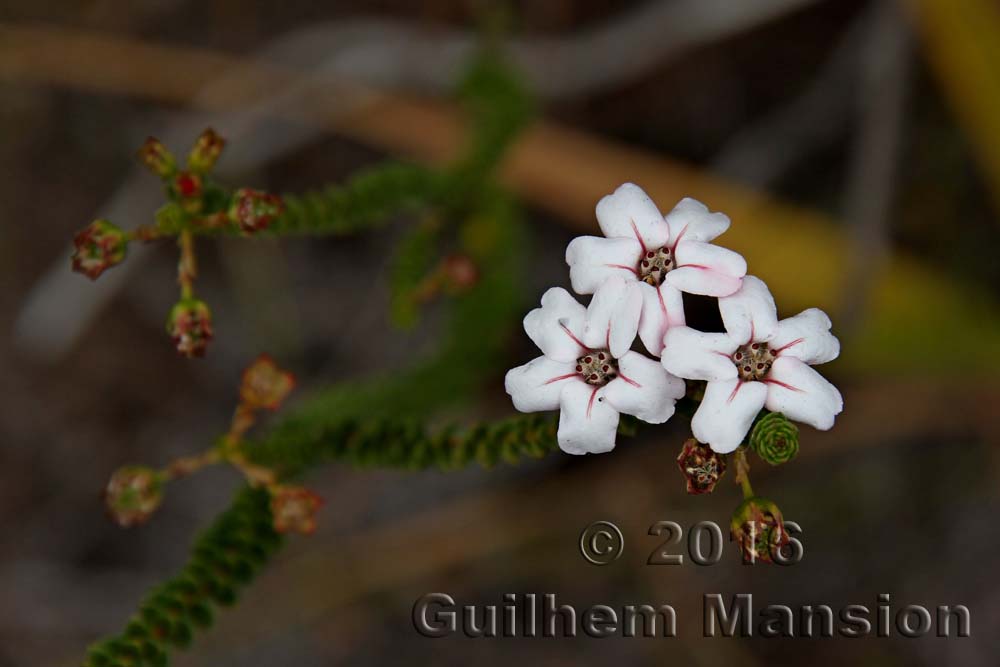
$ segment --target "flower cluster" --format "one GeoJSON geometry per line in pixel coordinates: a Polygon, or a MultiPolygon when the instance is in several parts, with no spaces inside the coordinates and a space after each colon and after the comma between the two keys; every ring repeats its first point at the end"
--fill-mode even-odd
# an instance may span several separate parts
{"type": "MultiPolygon", "coordinates": [[[[628,182],[598,202],[595,214],[604,237],[586,236],[574,239],[565,251],[573,290],[582,295],[594,295],[586,308],[563,288],[550,288],[524,320],[524,329],[543,355],[507,373],[505,385],[517,409],[524,412],[560,409],[558,440],[563,451],[575,454],[607,452],[614,447],[620,412],[650,423],[663,423],[674,414],[675,402],[686,395],[686,381],[694,381],[691,399],[700,401],[691,421],[694,439],[688,442],[677,461],[692,493],[709,493],[725,470],[725,456],[744,444],[753,425],[768,416],[757,432],[754,450],[773,465],[790,460],[798,450],[797,430],[790,419],[828,430],[844,406],[839,391],[811,367],[837,358],[840,347],[825,313],[815,308],[779,321],[773,298],[763,280],[748,274],[743,256],[712,243],[731,226],[728,217],[686,197],[664,216],[641,188],[628,182]],[[725,332],[703,332],[687,326],[682,293],[716,297],[725,332]],[[637,336],[645,351],[631,349],[637,336]]],[[[748,479],[743,490],[749,496],[748,479]]]]}
{"type": "Polygon", "coordinates": [[[129,242],[176,239],[180,248],[177,279],[181,294],[167,320],[167,329],[179,354],[189,358],[203,356],[213,336],[211,312],[207,305],[194,297],[194,285],[197,273],[194,243],[194,236],[228,230],[251,236],[265,229],[285,211],[282,199],[275,195],[249,188],[241,188],[230,191],[214,181],[211,172],[223,151],[225,140],[210,128],[203,131],[188,154],[186,164],[182,165],[160,141],[149,137],[137,153],[140,161],[161,180],[167,201],[155,214],[155,224],[124,231],[105,220],[97,220],[75,236],[72,269],[94,280],[108,269],[124,261],[129,242]]]}
{"type": "MultiPolygon", "coordinates": [[[[238,470],[252,487],[265,489],[270,497],[274,530],[280,533],[295,532],[310,534],[315,530],[317,513],[322,504],[322,498],[306,488],[280,484],[275,469],[249,461],[244,446],[244,436],[256,423],[260,410],[277,411],[296,386],[293,374],[279,367],[268,354],[260,354],[244,371],[241,377],[238,402],[228,432],[206,451],[176,459],[160,470],[140,465],[126,465],[114,473],[104,490],[104,501],[110,515],[121,527],[132,527],[146,522],[162,504],[166,485],[171,481],[191,475],[208,466],[225,463],[238,470]]],[[[195,326],[181,323],[184,318],[198,317],[196,307],[177,316],[179,328],[195,326]]],[[[184,344],[196,347],[197,341],[189,336],[184,344]]]]}

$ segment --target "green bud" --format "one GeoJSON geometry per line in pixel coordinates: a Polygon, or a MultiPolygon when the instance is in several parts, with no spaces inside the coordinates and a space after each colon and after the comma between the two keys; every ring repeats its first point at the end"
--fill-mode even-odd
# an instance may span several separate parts
{"type": "Polygon", "coordinates": [[[774,553],[788,542],[788,537],[780,510],[774,502],[760,497],[752,497],[745,500],[733,514],[730,525],[732,537],[738,544],[746,564],[758,561],[769,563],[774,561],[774,553]]]}
{"type": "Polygon", "coordinates": [[[99,277],[104,271],[121,262],[125,259],[128,240],[125,233],[119,228],[107,220],[100,219],[93,222],[74,236],[74,252],[72,256],[72,267],[74,271],[81,273],[92,279],[99,277]]]}
{"type": "Polygon", "coordinates": [[[190,298],[179,301],[171,310],[167,323],[167,330],[180,354],[189,358],[203,356],[213,335],[211,312],[207,305],[201,300],[190,298]]]}
{"type": "Polygon", "coordinates": [[[275,195],[247,188],[242,188],[234,192],[227,214],[230,221],[238,225],[242,231],[249,234],[263,230],[279,215],[283,212],[284,208],[281,198],[275,195]]]}
{"type": "Polygon", "coordinates": [[[750,447],[763,460],[773,465],[777,465],[787,462],[796,456],[799,450],[799,439],[797,426],[780,413],[771,412],[757,421],[752,430],[749,441],[750,447]]]}
{"type": "Polygon", "coordinates": [[[204,174],[213,168],[220,155],[225,144],[225,140],[209,127],[200,135],[188,157],[188,167],[192,172],[204,174]]]}
{"type": "Polygon", "coordinates": [[[116,522],[123,527],[129,527],[141,524],[148,520],[161,504],[163,499],[163,479],[161,473],[151,468],[143,466],[125,466],[115,472],[106,486],[104,496],[107,509],[116,522]]]}
{"type": "Polygon", "coordinates": [[[139,156],[142,163],[154,173],[162,178],[167,178],[171,176],[176,169],[176,163],[173,156],[160,141],[153,137],[149,137],[139,151],[139,156]]]}

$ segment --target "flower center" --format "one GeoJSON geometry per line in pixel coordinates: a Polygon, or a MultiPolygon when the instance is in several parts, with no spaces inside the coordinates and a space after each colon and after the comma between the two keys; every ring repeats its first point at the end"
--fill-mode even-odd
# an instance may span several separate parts
{"type": "Polygon", "coordinates": [[[646,251],[639,263],[637,270],[637,274],[639,279],[655,287],[663,283],[667,273],[674,268],[674,260],[671,251],[668,247],[659,247],[661,248],[646,251]]]}
{"type": "Polygon", "coordinates": [[[576,372],[589,384],[597,386],[604,386],[618,375],[618,369],[617,360],[612,357],[608,351],[594,350],[577,359],[576,372]]]}
{"type": "Polygon", "coordinates": [[[768,374],[776,357],[775,353],[771,351],[766,343],[749,343],[738,348],[732,355],[732,359],[737,368],[740,381],[760,381],[768,374]]]}

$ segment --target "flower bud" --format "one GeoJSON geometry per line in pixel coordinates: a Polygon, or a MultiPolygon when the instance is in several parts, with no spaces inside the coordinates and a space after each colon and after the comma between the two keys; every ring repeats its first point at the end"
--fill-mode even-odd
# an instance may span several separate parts
{"type": "Polygon", "coordinates": [[[244,232],[251,233],[263,230],[283,211],[283,203],[279,196],[247,188],[242,188],[234,192],[228,213],[229,220],[238,225],[244,232]]]}
{"type": "Polygon", "coordinates": [[[285,533],[293,531],[305,534],[312,534],[316,527],[316,513],[323,502],[319,496],[310,490],[300,487],[281,487],[272,491],[271,508],[275,531],[285,533]]]}
{"type": "Polygon", "coordinates": [[[261,354],[243,373],[240,391],[241,400],[244,405],[252,409],[263,409],[276,410],[287,397],[295,385],[295,378],[291,373],[281,370],[269,355],[261,354]]]}
{"type": "Polygon", "coordinates": [[[685,442],[681,452],[677,459],[678,467],[687,480],[687,494],[698,494],[711,493],[726,470],[726,461],[725,457],[715,452],[707,445],[700,443],[692,437],[685,442]]]}
{"type": "Polygon", "coordinates": [[[180,354],[189,358],[203,356],[207,347],[213,336],[211,316],[211,311],[203,301],[191,298],[181,300],[172,308],[167,323],[167,330],[180,354]]]}
{"type": "Polygon", "coordinates": [[[441,271],[447,287],[454,292],[465,292],[475,286],[479,278],[479,269],[469,256],[464,254],[453,254],[444,258],[441,264],[441,271]]]}
{"type": "Polygon", "coordinates": [[[188,168],[195,173],[203,174],[212,169],[219,157],[225,145],[225,140],[212,129],[207,127],[198,138],[188,157],[188,168]]]}
{"type": "Polygon", "coordinates": [[[799,449],[798,427],[780,413],[771,412],[759,419],[752,430],[749,441],[751,449],[757,453],[760,458],[772,465],[778,465],[786,462],[795,457],[799,449]]]}
{"type": "Polygon", "coordinates": [[[72,267],[74,271],[81,273],[95,280],[105,270],[121,262],[125,258],[128,241],[124,232],[116,226],[106,220],[96,220],[87,227],[76,234],[74,241],[75,250],[72,256],[72,267]]]}
{"type": "Polygon", "coordinates": [[[139,154],[140,159],[147,168],[162,178],[166,178],[173,174],[176,168],[176,162],[172,155],[159,140],[153,137],[149,137],[140,149],[139,154]]]}
{"type": "Polygon", "coordinates": [[[173,180],[173,185],[176,192],[181,198],[190,199],[198,197],[202,194],[203,186],[202,179],[198,174],[187,171],[181,171],[176,174],[173,180]]]}
{"type": "Polygon", "coordinates": [[[114,472],[105,489],[104,498],[106,506],[113,519],[122,527],[131,527],[143,523],[151,517],[161,504],[163,499],[163,478],[159,472],[144,466],[125,466],[114,472]]]}
{"type": "Polygon", "coordinates": [[[776,551],[788,543],[788,535],[784,526],[782,514],[776,504],[769,500],[757,497],[752,497],[745,500],[734,513],[731,520],[731,536],[738,544],[745,563],[753,563],[757,561],[768,563],[773,562],[776,551]]]}

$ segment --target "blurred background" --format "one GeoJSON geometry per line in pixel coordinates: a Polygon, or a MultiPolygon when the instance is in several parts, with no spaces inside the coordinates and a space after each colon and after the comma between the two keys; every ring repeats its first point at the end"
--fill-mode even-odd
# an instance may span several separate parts
{"type": "MultiPolygon", "coordinates": [[[[551,285],[569,285],[562,252],[571,237],[597,229],[592,206],[626,179],[640,183],[666,212],[683,195],[695,196],[735,220],[722,243],[742,253],[774,290],[784,317],[813,304],[831,311],[845,354],[822,371],[844,390],[846,410],[830,433],[803,428],[801,454],[782,469],[754,468],[754,485],[804,528],[805,557],[792,567],[743,567],[729,544],[719,565],[647,566],[657,540],[645,532],[657,520],[726,522],[739,497],[729,475],[711,496],[687,497],[674,460],[689,428],[683,418],[621,441],[612,455],[576,459],[560,454],[515,467],[441,474],[324,468],[309,481],[327,500],[316,536],[292,540],[271,566],[176,665],[288,665],[479,664],[652,664],[666,660],[697,665],[995,665],[1000,647],[1000,580],[992,569],[998,548],[1000,290],[1000,9],[990,0],[827,1],[801,0],[554,1],[510,3],[503,14],[504,48],[538,101],[539,114],[502,166],[501,180],[524,204],[534,238],[524,311],[551,285]],[[680,616],[677,639],[429,640],[412,630],[413,601],[432,591],[448,592],[463,604],[500,604],[503,593],[548,592],[578,606],[671,603],[680,616]],[[889,592],[895,605],[965,604],[973,614],[970,639],[702,639],[702,594],[753,592],[756,604],[878,605],[877,594],[889,592]],[[590,566],[576,550],[580,529],[598,519],[616,520],[626,534],[626,555],[606,568],[590,566]]],[[[219,169],[225,181],[295,192],[337,181],[389,155],[439,162],[453,154],[462,134],[449,93],[494,9],[463,0],[246,3],[0,2],[0,317],[6,324],[0,350],[0,520],[0,665],[73,665],[95,638],[118,631],[148,588],[180,568],[195,533],[225,507],[240,482],[229,470],[214,470],[171,486],[167,504],[147,526],[124,532],[104,516],[99,494],[112,470],[128,461],[156,464],[202,449],[228,425],[242,366],[265,349],[300,376],[300,396],[328,382],[396,368],[433,340],[434,326],[401,333],[388,322],[386,264],[401,225],[349,239],[203,243],[199,288],[213,307],[219,338],[204,361],[178,359],[162,329],[174,292],[174,248],[152,245],[94,283],[69,272],[69,240],[93,218],[103,214],[125,227],[147,222],[160,200],[156,180],[136,167],[135,149],[152,133],[180,152],[209,123],[231,142],[219,169]]],[[[475,414],[501,416],[512,411],[498,374],[475,414]]],[[[520,333],[510,348],[510,367],[535,354],[520,333]]]]}

